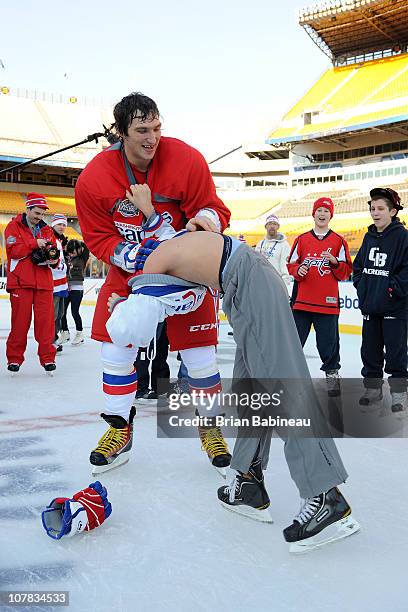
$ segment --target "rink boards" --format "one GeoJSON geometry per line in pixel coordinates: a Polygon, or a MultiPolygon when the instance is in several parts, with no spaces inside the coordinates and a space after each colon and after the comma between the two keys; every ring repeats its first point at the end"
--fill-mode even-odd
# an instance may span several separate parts
{"type": "MultiPolygon", "coordinates": [[[[358,307],[358,300],[355,288],[351,282],[339,282],[340,304],[340,331],[343,333],[353,333],[360,334],[362,326],[362,317],[358,307]]],[[[83,305],[94,305],[101,287],[105,279],[93,279],[89,278],[84,280],[84,292],[83,305]]],[[[8,299],[8,295],[6,291],[6,279],[0,276],[0,299],[8,299]]],[[[225,316],[221,310],[219,319],[224,320],[225,316]]]]}

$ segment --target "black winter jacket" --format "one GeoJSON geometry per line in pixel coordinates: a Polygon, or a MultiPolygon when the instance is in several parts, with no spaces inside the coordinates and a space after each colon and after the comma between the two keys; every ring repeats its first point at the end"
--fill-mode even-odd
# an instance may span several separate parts
{"type": "Polygon", "coordinates": [[[381,233],[377,232],[374,224],[370,225],[353,263],[353,283],[357,290],[359,305],[362,314],[372,314],[407,319],[408,295],[408,232],[398,219],[394,219],[392,223],[381,233]]]}
{"type": "Polygon", "coordinates": [[[84,281],[84,274],[86,265],[89,258],[89,250],[85,244],[81,242],[82,249],[83,249],[81,254],[77,256],[69,256],[68,265],[68,281],[84,281]]]}

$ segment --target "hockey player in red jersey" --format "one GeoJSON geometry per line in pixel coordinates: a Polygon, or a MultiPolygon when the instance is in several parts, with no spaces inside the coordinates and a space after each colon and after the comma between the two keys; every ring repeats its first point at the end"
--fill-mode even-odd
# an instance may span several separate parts
{"type": "Polygon", "coordinates": [[[343,237],[329,229],[329,224],[334,212],[334,203],[329,197],[321,197],[314,202],[312,214],[315,224],[313,229],[297,237],[294,243],[289,257],[288,270],[295,280],[291,302],[296,325],[302,346],[305,344],[313,324],[316,334],[317,347],[322,363],[321,369],[325,372],[330,396],[340,395],[339,373],[340,363],[339,330],[338,326],[339,308],[339,297],[338,282],[350,278],[352,266],[347,243],[343,237]]]}
{"type": "MultiPolygon", "coordinates": [[[[76,201],[78,216],[85,242],[94,255],[111,265],[107,278],[99,294],[92,327],[92,337],[102,342],[103,380],[106,407],[103,417],[111,426],[89,458],[96,473],[113,467],[121,450],[131,447],[134,410],[130,410],[137,386],[137,374],[134,369],[137,347],[114,347],[106,330],[108,312],[106,307],[107,299],[113,292],[125,297],[129,294],[128,279],[135,271],[135,252],[143,235],[142,225],[143,215],[127,197],[126,192],[132,184],[148,184],[151,190],[155,209],[178,231],[187,224],[188,230],[223,231],[229,222],[230,212],[217,196],[212,178],[203,156],[196,150],[180,140],[161,136],[161,121],[156,102],[138,92],[125,97],[116,105],[114,111],[115,125],[120,141],[96,156],[81,173],[76,188],[76,201]]],[[[168,322],[167,331],[171,350],[179,351],[188,370],[190,385],[194,388],[219,389],[220,379],[215,356],[215,347],[217,343],[217,322],[216,301],[208,292],[201,307],[187,316],[175,316],[168,322]]],[[[219,428],[200,429],[201,444],[215,467],[223,468],[229,464],[230,454],[219,428]]]]}
{"type": "Polygon", "coordinates": [[[6,352],[9,372],[18,372],[24,360],[28,332],[34,311],[34,336],[38,343],[38,355],[41,364],[47,372],[55,371],[55,358],[56,350],[53,345],[54,331],[53,280],[49,264],[57,264],[59,260],[56,241],[53,230],[41,219],[48,208],[45,197],[36,193],[28,193],[26,203],[27,211],[14,217],[6,227],[5,234],[7,261],[7,291],[10,295],[11,311],[11,329],[6,345],[6,352]]]}

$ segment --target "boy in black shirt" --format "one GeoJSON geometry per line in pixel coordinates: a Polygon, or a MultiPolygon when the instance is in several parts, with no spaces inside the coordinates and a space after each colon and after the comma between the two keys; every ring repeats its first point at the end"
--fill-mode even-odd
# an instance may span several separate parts
{"type": "Polygon", "coordinates": [[[407,318],[408,296],[408,232],[396,216],[403,207],[397,192],[389,188],[376,188],[370,191],[370,213],[374,223],[370,225],[364,237],[363,243],[353,263],[353,283],[357,290],[360,309],[363,315],[363,322],[361,354],[363,365],[361,373],[364,378],[365,393],[360,399],[360,405],[367,405],[382,399],[383,370],[390,375],[389,381],[392,399],[392,412],[407,410],[407,318]],[[385,369],[384,366],[384,347],[385,349],[385,369]]]}

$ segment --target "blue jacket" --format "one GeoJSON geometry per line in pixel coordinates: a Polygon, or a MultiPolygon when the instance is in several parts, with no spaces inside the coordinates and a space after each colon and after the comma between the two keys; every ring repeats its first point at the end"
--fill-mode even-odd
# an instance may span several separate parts
{"type": "Polygon", "coordinates": [[[407,319],[408,296],[408,232],[398,219],[394,219],[392,223],[381,233],[377,232],[374,224],[370,225],[353,263],[353,283],[357,290],[359,305],[362,314],[369,314],[395,317],[401,319],[407,319]]]}

